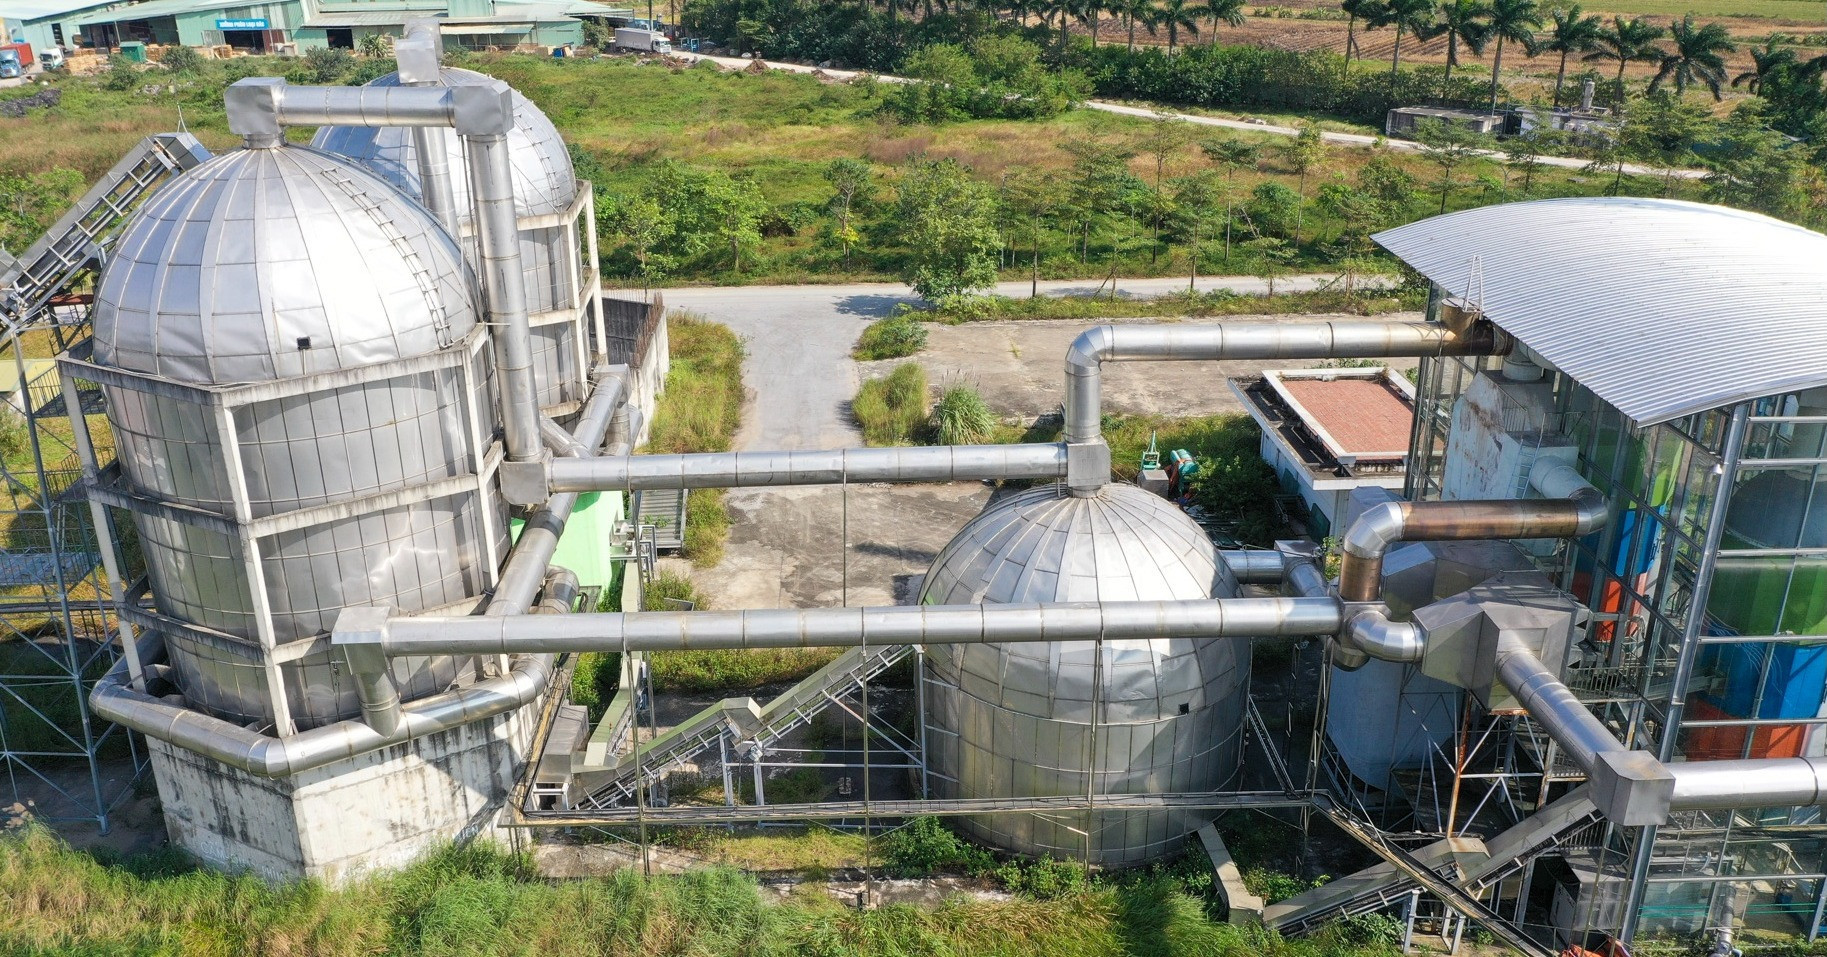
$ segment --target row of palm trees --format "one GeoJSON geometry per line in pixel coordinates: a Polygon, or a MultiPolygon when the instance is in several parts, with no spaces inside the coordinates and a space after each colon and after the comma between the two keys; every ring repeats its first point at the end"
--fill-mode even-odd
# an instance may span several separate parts
{"type": "Polygon", "coordinates": [[[1690,14],[1664,28],[1641,18],[1613,17],[1609,23],[1597,16],[1585,14],[1580,5],[1545,12],[1538,0],[1342,0],[1341,8],[1347,15],[1346,61],[1359,54],[1357,35],[1360,22],[1365,29],[1396,28],[1391,73],[1399,69],[1401,42],[1405,34],[1423,40],[1446,38],[1446,82],[1459,62],[1462,49],[1479,56],[1495,40],[1489,106],[1495,110],[1506,41],[1521,46],[1528,55],[1555,54],[1559,57],[1553,102],[1558,107],[1570,57],[1615,63],[1620,90],[1628,64],[1635,62],[1656,63],[1657,70],[1648,87],[1653,92],[1672,80],[1678,95],[1694,84],[1704,85],[1718,100],[1728,74],[1723,55],[1737,49],[1724,28],[1716,23],[1696,24],[1690,14]],[[1672,43],[1667,48],[1659,44],[1665,34],[1672,43]]]}
{"type": "Polygon", "coordinates": [[[1071,24],[1076,21],[1087,29],[1095,46],[1101,22],[1107,16],[1118,22],[1126,33],[1129,49],[1134,51],[1139,31],[1146,31],[1151,37],[1165,34],[1170,55],[1180,45],[1182,36],[1197,37],[1202,23],[1211,25],[1213,42],[1220,25],[1241,26],[1245,21],[1245,0],[1017,0],[997,5],[1021,20],[1034,15],[1050,28],[1057,24],[1063,45],[1071,24]]]}

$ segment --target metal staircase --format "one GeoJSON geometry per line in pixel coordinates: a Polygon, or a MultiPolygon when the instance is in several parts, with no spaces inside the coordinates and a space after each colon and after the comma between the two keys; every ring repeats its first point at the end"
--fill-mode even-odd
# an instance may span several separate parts
{"type": "Polygon", "coordinates": [[[172,176],[208,160],[211,155],[190,133],[163,133],[147,137],[105,174],[51,228],[20,257],[0,259],[0,314],[12,333],[45,322],[48,304],[87,268],[102,263],[119,226],[138,203],[172,176]]]}
{"type": "Polygon", "coordinates": [[[638,762],[632,748],[605,771],[578,773],[573,790],[588,795],[578,801],[578,808],[612,808],[635,797],[638,787],[656,785],[666,774],[682,769],[724,739],[736,750],[765,752],[851,690],[875,678],[911,653],[910,644],[850,649],[762,707],[750,698],[730,698],[710,706],[641,747],[638,762]]]}

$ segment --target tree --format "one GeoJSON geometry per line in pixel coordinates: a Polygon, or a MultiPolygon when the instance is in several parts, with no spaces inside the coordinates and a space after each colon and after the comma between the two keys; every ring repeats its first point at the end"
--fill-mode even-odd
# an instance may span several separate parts
{"type": "Polygon", "coordinates": [[[1544,51],[1558,54],[1559,61],[1552,103],[1553,107],[1559,108],[1561,90],[1565,79],[1568,56],[1588,54],[1595,49],[1604,30],[1603,22],[1598,16],[1584,14],[1580,4],[1575,4],[1566,10],[1555,9],[1551,14],[1552,26],[1549,37],[1540,47],[1544,51]]]}
{"type": "Polygon", "coordinates": [[[1056,216],[1065,204],[1065,197],[1057,176],[1051,170],[1021,169],[1008,181],[1007,200],[1013,212],[1026,226],[1030,243],[1031,297],[1038,296],[1038,281],[1042,234],[1047,223],[1056,216]]]}
{"type": "Polygon", "coordinates": [[[1308,175],[1324,160],[1326,149],[1322,132],[1315,123],[1306,122],[1301,124],[1297,137],[1285,143],[1283,150],[1291,169],[1298,174],[1297,195],[1302,205],[1297,206],[1293,242],[1299,245],[1302,222],[1301,209],[1305,202],[1308,175]]]}
{"type": "Polygon", "coordinates": [[[1441,0],[1435,18],[1424,28],[1416,28],[1415,33],[1418,38],[1430,40],[1443,35],[1447,40],[1446,60],[1442,91],[1443,98],[1450,96],[1450,78],[1453,68],[1459,64],[1459,49],[1461,44],[1474,54],[1482,55],[1488,34],[1486,22],[1490,9],[1480,0],[1441,0]]]}
{"type": "Polygon", "coordinates": [[[1087,262],[1090,236],[1094,229],[1107,220],[1110,214],[1122,201],[1129,188],[1130,174],[1126,163],[1131,154],[1121,146],[1095,140],[1080,140],[1065,143],[1061,146],[1073,157],[1072,176],[1068,183],[1068,209],[1079,234],[1081,250],[1081,263],[1087,262]]]}
{"type": "Polygon", "coordinates": [[[1384,0],[1374,18],[1367,21],[1372,28],[1395,26],[1396,34],[1392,57],[1391,78],[1395,77],[1399,70],[1401,42],[1405,32],[1425,35],[1431,28],[1433,9],[1433,0],[1384,0]]]}
{"type": "Polygon", "coordinates": [[[1247,20],[1244,10],[1244,0],[1207,0],[1199,10],[1200,16],[1212,22],[1212,30],[1210,42],[1214,47],[1217,43],[1218,29],[1221,24],[1235,28],[1243,25],[1247,20]]]}
{"type": "Polygon", "coordinates": [[[761,241],[760,220],[767,207],[753,182],[734,180],[720,170],[700,168],[665,160],[643,195],[656,203],[672,226],[658,233],[652,249],[680,264],[708,256],[714,246],[729,246],[733,269],[740,270],[743,251],[754,248],[761,241]]]}
{"type": "Polygon", "coordinates": [[[1535,56],[1540,50],[1535,33],[1544,26],[1537,0],[1491,0],[1487,10],[1486,28],[1489,37],[1495,39],[1489,107],[1490,112],[1496,113],[1505,41],[1521,44],[1527,56],[1535,56]]]}
{"type": "Polygon", "coordinates": [[[731,179],[725,176],[707,196],[716,227],[716,233],[722,242],[727,243],[731,253],[732,270],[739,273],[742,268],[742,257],[745,250],[752,250],[761,243],[760,223],[767,206],[758,186],[750,179],[731,179]]]}
{"type": "Polygon", "coordinates": [[[1378,150],[1372,158],[1360,169],[1358,178],[1359,188],[1385,205],[1392,213],[1392,217],[1406,213],[1412,202],[1416,186],[1414,177],[1391,159],[1386,150],[1378,150]]]}
{"type": "Polygon", "coordinates": [[[1255,169],[1260,159],[1260,149],[1256,144],[1242,140],[1222,140],[1214,139],[1201,143],[1201,149],[1212,163],[1225,172],[1224,194],[1226,203],[1224,249],[1225,262],[1229,262],[1231,253],[1232,223],[1235,196],[1234,177],[1236,172],[1245,168],[1255,169]]]}
{"type": "Polygon", "coordinates": [[[1143,151],[1154,157],[1156,170],[1155,186],[1161,187],[1166,160],[1190,144],[1194,135],[1192,125],[1170,113],[1157,113],[1147,132],[1140,140],[1143,151]]]}
{"type": "Polygon", "coordinates": [[[1790,48],[1778,48],[1774,40],[1770,40],[1761,48],[1753,48],[1749,51],[1754,63],[1754,69],[1739,74],[1732,79],[1731,84],[1734,88],[1742,86],[1753,95],[1761,95],[1767,86],[1773,85],[1780,74],[1795,68],[1799,62],[1790,48]]]}
{"type": "Polygon", "coordinates": [[[1416,139],[1422,146],[1421,153],[1426,161],[1438,167],[1441,172],[1439,213],[1445,213],[1454,184],[1453,171],[1474,157],[1479,149],[1480,137],[1463,127],[1434,120],[1423,120],[1416,126],[1416,139]]]}
{"type": "Polygon", "coordinates": [[[1253,190],[1245,211],[1253,231],[1258,237],[1266,235],[1285,238],[1293,233],[1298,224],[1302,203],[1300,196],[1282,184],[1270,181],[1260,184],[1253,190]]]}
{"type": "Polygon", "coordinates": [[[1689,83],[1698,82],[1707,86],[1716,101],[1722,99],[1722,88],[1726,81],[1727,69],[1723,54],[1737,50],[1724,27],[1714,22],[1696,27],[1691,13],[1671,25],[1670,34],[1673,48],[1662,52],[1657,72],[1650,82],[1649,89],[1653,94],[1664,82],[1673,79],[1678,97],[1684,94],[1689,83]]]}
{"type": "Polygon", "coordinates": [[[657,201],[648,196],[640,196],[628,202],[617,211],[616,230],[635,255],[644,292],[661,279],[674,264],[672,259],[657,251],[676,227],[676,223],[657,201]]]}
{"type": "Polygon", "coordinates": [[[1271,297],[1275,294],[1275,280],[1287,271],[1294,258],[1294,252],[1283,240],[1271,237],[1263,237],[1251,240],[1243,244],[1252,259],[1252,275],[1265,280],[1267,284],[1267,295],[1271,297]]]}
{"type": "Polygon", "coordinates": [[[1134,53],[1138,26],[1145,28],[1152,35],[1155,31],[1155,7],[1154,0],[1114,0],[1111,10],[1123,19],[1127,33],[1129,52],[1134,53]]]}
{"type": "Polygon", "coordinates": [[[1625,69],[1630,62],[1657,62],[1663,54],[1656,42],[1663,34],[1663,30],[1640,18],[1626,19],[1621,16],[1614,16],[1612,25],[1600,31],[1594,49],[1582,58],[1588,61],[1611,60],[1617,62],[1617,80],[1620,92],[1619,108],[1623,107],[1625,69]]]}
{"type": "Polygon", "coordinates": [[[1340,238],[1349,253],[1356,255],[1370,252],[1369,233],[1387,219],[1389,214],[1386,204],[1365,190],[1353,187],[1339,175],[1320,187],[1314,205],[1319,212],[1337,222],[1340,227],[1340,238]]]}
{"type": "Polygon", "coordinates": [[[1187,246],[1189,265],[1189,292],[1195,291],[1201,245],[1206,234],[1206,226],[1228,199],[1228,190],[1208,171],[1176,179],[1173,183],[1173,197],[1176,220],[1181,232],[1189,239],[1187,246]]]}
{"type": "Polygon", "coordinates": [[[1737,108],[1724,126],[1723,135],[1706,162],[1710,171],[1705,181],[1706,196],[1711,201],[1781,217],[1794,217],[1806,206],[1807,197],[1803,184],[1807,165],[1801,150],[1793,145],[1781,134],[1766,128],[1764,112],[1750,103],[1737,108]]]}
{"type": "Polygon", "coordinates": [[[915,161],[904,173],[898,187],[898,218],[909,253],[904,278],[916,293],[932,303],[994,285],[997,275],[997,252],[1001,246],[995,197],[989,187],[973,178],[966,169],[952,159],[915,161]]]}
{"type": "Polygon", "coordinates": [[[1673,173],[1676,168],[1688,165],[1692,159],[1694,145],[1712,124],[1711,118],[1704,108],[1658,90],[1641,98],[1624,122],[1620,135],[1626,155],[1655,164],[1663,169],[1663,196],[1673,194],[1673,173]]]}
{"type": "Polygon", "coordinates": [[[833,194],[827,205],[835,221],[833,237],[839,246],[846,261],[861,237],[853,222],[853,215],[858,205],[867,202],[873,190],[873,173],[870,164],[861,160],[847,157],[835,160],[824,169],[824,178],[833,187],[833,194]]]}
{"type": "Polygon", "coordinates": [[[1368,23],[1375,21],[1382,9],[1382,0],[1342,0],[1340,6],[1342,11],[1347,14],[1348,22],[1345,55],[1345,67],[1348,72],[1351,59],[1355,56],[1361,56],[1356,37],[1356,30],[1359,19],[1364,20],[1368,23]]]}
{"type": "Polygon", "coordinates": [[[1506,138],[1502,142],[1502,148],[1506,158],[1505,167],[1506,180],[1510,171],[1519,171],[1523,176],[1522,193],[1526,196],[1532,191],[1533,177],[1542,165],[1540,160],[1545,142],[1560,134],[1539,123],[1536,128],[1525,134],[1506,138]]]}
{"type": "Polygon", "coordinates": [[[1154,19],[1156,27],[1165,26],[1168,34],[1168,52],[1171,57],[1176,48],[1181,29],[1192,35],[1198,34],[1198,21],[1201,14],[1194,0],[1162,0],[1156,8],[1154,19]]]}

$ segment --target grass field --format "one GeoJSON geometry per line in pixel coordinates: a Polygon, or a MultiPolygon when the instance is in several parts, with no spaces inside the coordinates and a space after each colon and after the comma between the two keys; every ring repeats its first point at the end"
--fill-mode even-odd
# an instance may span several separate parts
{"type": "MultiPolygon", "coordinates": [[[[535,875],[528,861],[485,845],[443,849],[402,872],[331,891],[310,883],[280,885],[198,869],[176,852],[107,862],[68,849],[42,829],[0,835],[0,951],[9,955],[183,955],[187,957],[494,957],[500,955],[627,957],[850,957],[1183,957],[1391,957],[1386,935],[1368,939],[1347,923],[1300,941],[1214,922],[1183,880],[1167,872],[1147,872],[1069,889],[1053,899],[975,900],[958,896],[929,909],[894,903],[861,913],[811,885],[784,899],[762,895],[754,878],[728,868],[646,879],[629,870],[604,878],[549,882],[535,875]]],[[[773,863],[776,856],[764,851],[752,863],[773,863]]],[[[730,856],[742,861],[746,849],[734,846],[730,856]]]]}
{"type": "MultiPolygon", "coordinates": [[[[803,75],[726,73],[709,66],[675,69],[623,60],[555,59],[510,55],[466,58],[462,63],[509,81],[545,110],[573,146],[581,172],[597,181],[600,208],[609,211],[644,187],[666,160],[713,168],[755,182],[771,212],[761,248],[735,273],[722,252],[706,252],[676,269],[672,282],[790,282],[895,277],[905,254],[890,203],[865,204],[863,249],[849,258],[820,240],[831,190],[823,175],[830,161],[848,156],[870,161],[879,200],[890,200],[899,168],[913,157],[952,158],[994,185],[1025,169],[1064,179],[1072,159],[1065,146],[1094,139],[1138,150],[1130,169],[1143,184],[1158,180],[1154,159],[1139,149],[1152,121],[1091,111],[1073,111],[1048,121],[969,121],[932,126],[903,124],[878,112],[879,95],[867,85],[838,84],[803,75]]],[[[60,79],[63,103],[19,119],[0,119],[0,177],[63,167],[94,179],[143,135],[185,124],[214,150],[231,146],[220,100],[225,68],[214,65],[199,75],[148,74],[144,88],[120,92],[105,90],[96,80],[60,79]]],[[[1142,227],[1117,227],[1090,242],[1090,262],[1082,262],[1069,224],[1043,229],[1040,274],[1060,278],[1107,275],[1174,275],[1187,268],[1186,249],[1153,244],[1142,227]]],[[[1234,187],[1240,198],[1266,182],[1294,188],[1300,182],[1282,151],[1286,139],[1259,132],[1199,130],[1200,136],[1245,140],[1263,147],[1259,165],[1236,173],[1234,187]]],[[[1522,195],[1498,164],[1479,159],[1457,169],[1448,207],[1465,207],[1522,195]]],[[[1389,154],[1386,159],[1415,179],[1412,199],[1396,218],[1417,217],[1437,207],[1436,172],[1415,155],[1389,154]]],[[[1369,150],[1330,148],[1306,184],[1309,198],[1335,177],[1352,181],[1374,154],[1369,150]]],[[[1542,170],[1529,196],[1585,195],[1608,185],[1568,170],[1542,170]]],[[[1338,226],[1315,213],[1302,237],[1301,256],[1313,266],[1335,257],[1338,226]]],[[[1029,257],[1027,232],[1010,227],[1004,276],[1024,279],[1029,257]]],[[[1167,157],[1160,176],[1169,179],[1206,167],[1202,154],[1190,144],[1167,157]]],[[[611,277],[633,267],[617,236],[604,236],[611,277]]],[[[1200,271],[1248,271],[1246,262],[1224,263],[1208,242],[1200,271]]],[[[288,60],[235,60],[238,72],[282,73],[288,60]]],[[[1632,190],[1659,191],[1662,183],[1627,184],[1632,190]]]]}

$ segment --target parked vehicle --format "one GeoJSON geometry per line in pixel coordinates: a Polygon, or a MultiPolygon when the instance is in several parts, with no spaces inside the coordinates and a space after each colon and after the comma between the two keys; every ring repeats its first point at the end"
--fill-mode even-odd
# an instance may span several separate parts
{"type": "Polygon", "coordinates": [[[0,78],[16,78],[24,75],[26,70],[33,65],[34,59],[32,48],[25,44],[0,44],[0,78]]]}
{"type": "Polygon", "coordinates": [[[628,28],[617,28],[614,34],[614,47],[619,50],[628,50],[660,54],[669,54],[673,51],[669,40],[662,34],[652,30],[628,28]]]}

